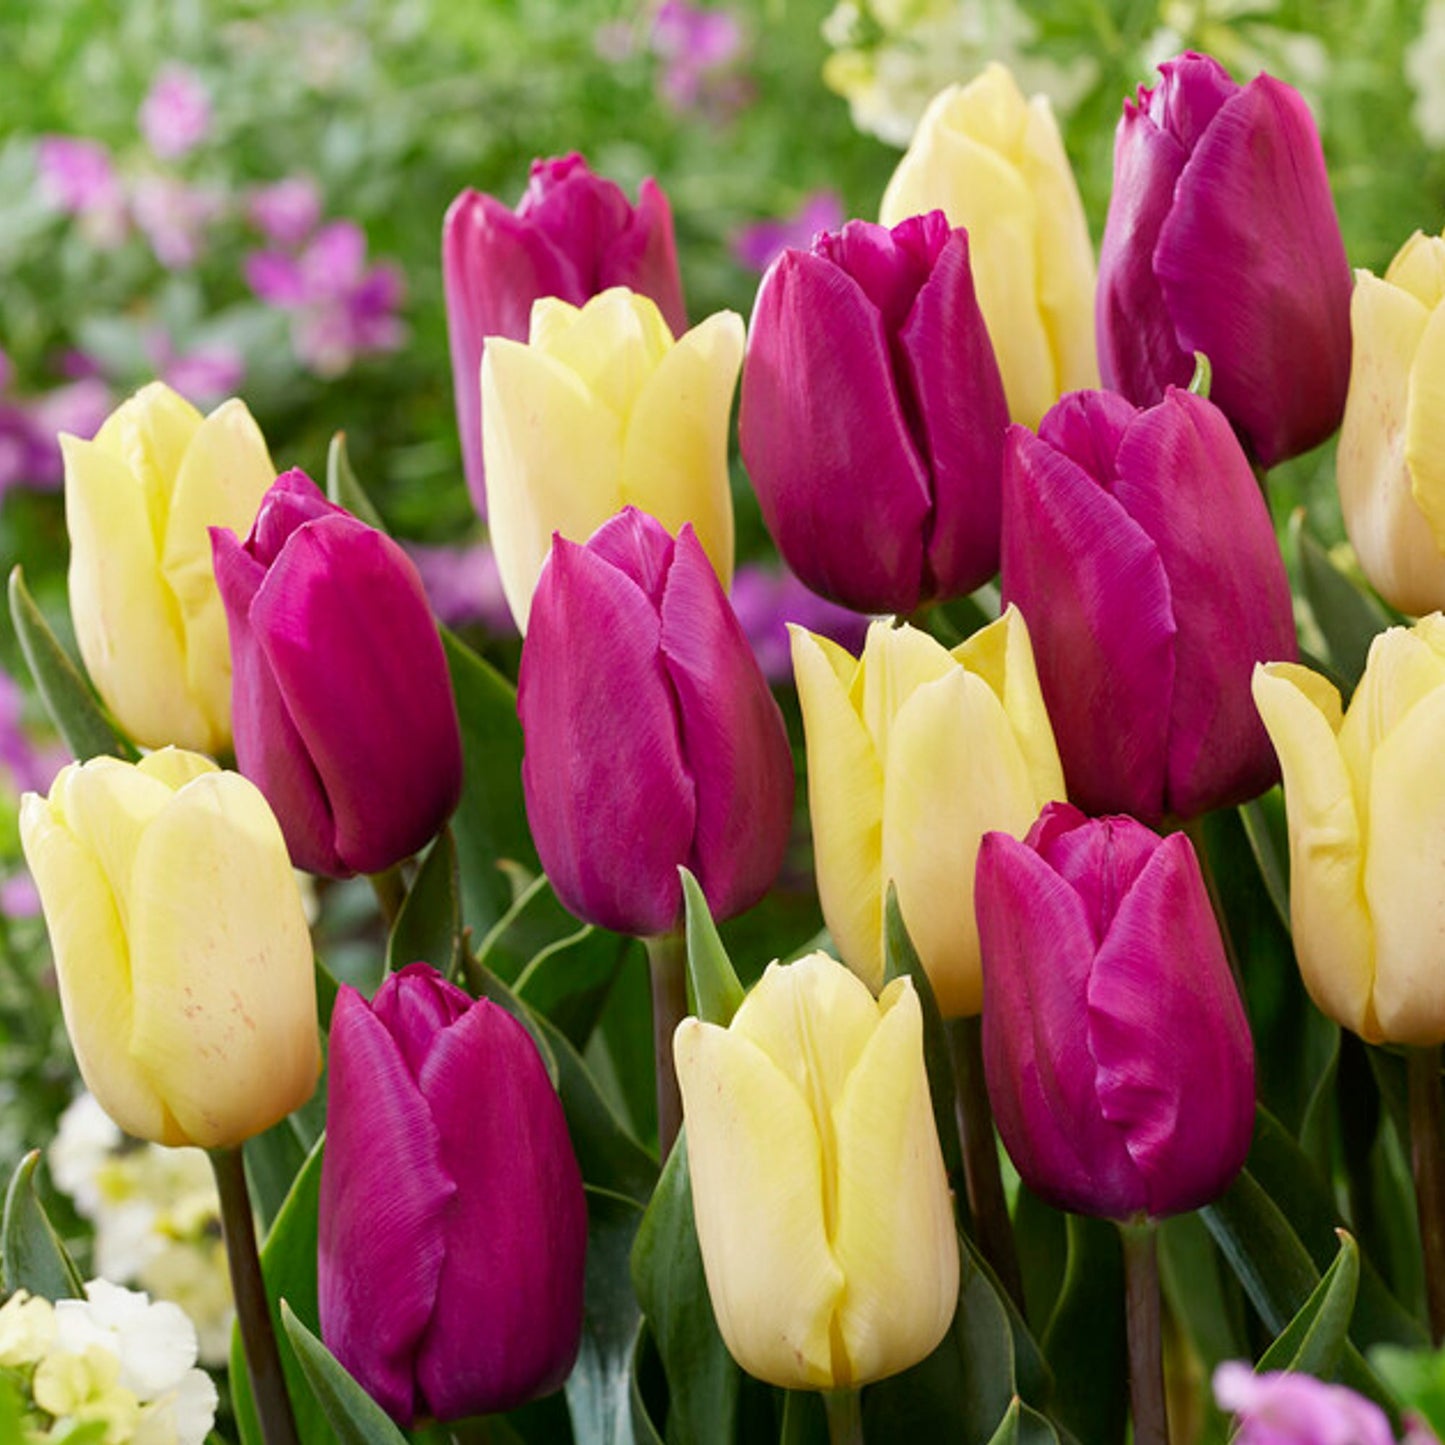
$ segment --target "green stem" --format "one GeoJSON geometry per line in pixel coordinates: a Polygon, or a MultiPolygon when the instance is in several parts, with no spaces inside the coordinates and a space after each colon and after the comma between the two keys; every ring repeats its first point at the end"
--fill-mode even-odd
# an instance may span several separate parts
{"type": "Polygon", "coordinates": [[[406,897],[407,891],[399,864],[379,873],[367,875],[388,930],[394,926],[406,897]]]}
{"type": "Polygon", "coordinates": [[[822,1395],[828,1423],[830,1445],[863,1445],[864,1440],[861,1404],[861,1389],[854,1387],[847,1387],[829,1391],[822,1391],[822,1395]]]}
{"type": "Polygon", "coordinates": [[[1408,1050],[1408,1087],[1412,1170],[1415,1182],[1431,1335],[1437,1349],[1445,1340],[1445,1107],[1442,1103],[1441,1076],[1442,1049],[1439,1045],[1408,1050]]]}
{"type": "Polygon", "coordinates": [[[1134,1445],[1168,1445],[1169,1437],[1162,1355],[1161,1300],[1156,1227],[1150,1220],[1119,1223],[1123,1247],[1130,1391],[1134,1445]]]}
{"type": "Polygon", "coordinates": [[[241,1147],[208,1150],[219,1193],[222,1227],[237,1314],[253,1398],[265,1445],[298,1445],[298,1438],[279,1358],[273,1320],[261,1271],[241,1147]]]}
{"type": "Polygon", "coordinates": [[[967,1196],[978,1247],[1018,1309],[1023,1312],[1024,1302],[1020,1267],[1000,1170],[995,1132],[983,1063],[981,1017],[947,1019],[946,1026],[954,1072],[956,1117],[961,1140],[967,1196]]]}
{"type": "Polygon", "coordinates": [[[666,1161],[682,1123],[682,1104],[674,1066],[673,1035],[678,1025],[687,1014],[686,963],[685,934],[682,929],[644,938],[649,965],[652,999],[658,1133],[660,1159],[666,1161]]]}

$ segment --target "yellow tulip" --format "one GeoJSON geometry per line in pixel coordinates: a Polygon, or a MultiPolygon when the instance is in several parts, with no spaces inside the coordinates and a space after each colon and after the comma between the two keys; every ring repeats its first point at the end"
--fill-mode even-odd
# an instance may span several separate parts
{"type": "Polygon", "coordinates": [[[228,1148],[269,1127],[310,1098],[321,1068],[312,951],[299,888],[276,820],[255,785],[195,754],[167,747],[132,765],[107,757],[63,768],[46,799],[31,792],[21,800],[20,835],[49,928],[66,1025],[85,1082],[117,1124],[130,1134],[162,1144],[228,1148]]]}
{"type": "Polygon", "coordinates": [[[1381,595],[1399,610],[1416,616],[1445,606],[1445,237],[1427,237],[1417,231],[1399,251],[1382,279],[1359,269],[1351,303],[1352,365],[1336,465],[1344,522],[1364,573],[1381,595]]]}
{"type": "Polygon", "coordinates": [[[227,623],[212,571],[210,525],[247,535],[262,497],[276,476],[265,442],[244,403],[233,398],[205,417],[169,387],[153,382],[119,407],[90,442],[63,434],[66,516],[71,545],[69,588],[72,617],[81,655],[102,699],[134,740],[150,748],[171,743],[216,755],[230,746],[231,670],[227,623]]]}
{"type": "Polygon", "coordinates": [[[809,795],[819,896],[825,919],[843,959],[876,993],[883,983],[886,890],[891,881],[897,889],[900,910],[945,1017],[976,1015],[982,1006],[982,985],[973,899],[975,862],[983,833],[997,829],[1022,838],[1046,803],[1066,797],[1061,765],[1038,683],[1028,631],[1021,613],[1010,607],[1003,617],[950,651],[914,627],[873,623],[859,659],[828,640],[793,628],[793,660],[805,730],[809,795]]]}
{"type": "Polygon", "coordinates": [[[505,596],[519,628],[525,632],[531,599],[554,532],[579,544],[628,504],[648,513],[674,534],[688,521],[726,589],[731,580],[734,536],[727,459],[728,420],[744,346],[743,320],[734,312],[716,313],[675,341],[654,301],[624,288],[611,288],[579,308],[552,297],[534,303],[528,343],[489,336],[482,356],[481,387],[488,520],[505,596]]]}
{"type": "Polygon", "coordinates": [[[726,1028],[688,1018],[675,1031],[674,1054],[683,1103],[696,1228],[713,1308],[725,1343],[742,1368],[769,1383],[801,1389],[855,1386],[904,1370],[930,1353],[948,1329],[956,1307],[960,1262],[950,1195],[931,1108],[922,1047],[921,1009],[910,979],[895,979],[876,1002],[861,982],[825,954],[815,953],[790,965],[771,964],[726,1028]]]}
{"type": "Polygon", "coordinates": [[[953,226],[967,228],[975,292],[993,343],[1013,420],[1033,428],[1063,392],[1100,386],[1094,334],[1095,263],[1081,199],[1049,101],[1040,95],[1026,101],[1009,70],[995,61],[968,85],[945,88],[929,105],[883,196],[880,220],[890,227],[913,215],[940,208],[953,226]]]}
{"type": "Polygon", "coordinates": [[[1374,638],[1364,676],[1346,712],[1334,686],[1304,666],[1276,663],[1255,668],[1255,701],[1281,761],[1289,826],[1291,915],[1295,950],[1307,990],[1324,1013],[1369,1041],[1421,1045],[1445,1042],[1445,970],[1440,967],[1440,940],[1445,934],[1445,774],[1439,763],[1445,748],[1445,618],[1437,613],[1374,638]]]}

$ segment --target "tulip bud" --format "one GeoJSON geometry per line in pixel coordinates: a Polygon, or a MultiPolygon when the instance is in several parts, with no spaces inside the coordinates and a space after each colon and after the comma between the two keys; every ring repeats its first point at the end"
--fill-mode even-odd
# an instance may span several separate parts
{"type": "Polygon", "coordinates": [[[1365,270],[1358,271],[1351,301],[1352,365],[1336,467],[1344,524],[1366,578],[1392,606],[1414,616],[1445,606],[1445,440],[1441,395],[1445,385],[1445,238],[1416,233],[1404,244],[1381,280],[1365,270]]]}
{"type": "Polygon", "coordinates": [[[875,1001],[863,983],[825,954],[815,953],[787,966],[772,963],[725,1028],[688,1018],[675,1031],[674,1054],[684,1105],[688,1161],[697,1233],[714,1313],[727,1348],[744,1369],[764,1381],[790,1388],[831,1389],[860,1385],[906,1369],[928,1355],[946,1333],[958,1303],[959,1255],[950,1195],[931,1108],[923,1055],[921,1009],[910,979],[898,978],[875,1001]]]}
{"type": "Polygon", "coordinates": [[[1445,1042],[1445,971],[1439,967],[1439,938],[1445,930],[1445,850],[1437,820],[1445,814],[1445,782],[1438,762],[1445,747],[1445,617],[1432,613],[1410,628],[1391,628],[1372,642],[1365,673],[1346,711],[1333,684],[1304,666],[1279,664],[1256,669],[1253,693],[1282,765],[1290,839],[1290,900],[1294,945],[1306,988],[1324,1013],[1369,1041],[1425,1046],[1445,1042]]]}
{"type": "Polygon", "coordinates": [[[326,1143],[320,1183],[318,1293],[322,1337],[329,1348],[387,1413],[406,1427],[422,1414],[443,1421],[507,1410],[560,1387],[575,1361],[581,1332],[587,1217],[582,1182],[561,1106],[534,1043],[519,1021],[486,999],[473,1000],[427,965],[417,962],[386,978],[371,1002],[346,985],[338,993],[330,1031],[326,1143]]]}
{"type": "Polygon", "coordinates": [[[549,295],[578,306],[603,289],[623,285],[654,300],[675,335],[687,329],[670,209],[665,193],[649,178],[643,181],[634,207],[615,183],[595,175],[577,152],[564,157],[533,161],[527,189],[514,212],[493,197],[468,189],[455,198],[444,219],[442,245],[443,271],[457,413],[467,481],[475,506],[485,514],[486,502],[478,380],[485,338],[494,335],[525,342],[533,301],[549,295]]]}
{"type": "Polygon", "coordinates": [[[1024,834],[1045,802],[1064,796],[1064,782],[1023,616],[1012,608],[1005,616],[950,651],[920,630],[874,622],[858,659],[824,638],[793,628],[794,666],[806,737],[808,785],[820,903],[829,931],[846,964],[875,992],[884,984],[886,895],[890,883],[944,1017],[977,1014],[982,994],[972,884],[978,841],[990,828],[1024,834]]]}
{"type": "Polygon", "coordinates": [[[730,579],[733,560],[733,520],[727,461],[727,434],[731,402],[743,351],[743,324],[735,312],[718,312],[675,341],[657,305],[644,296],[616,287],[577,307],[548,297],[534,304],[528,344],[493,337],[485,349],[481,374],[488,513],[503,589],[519,630],[525,633],[532,596],[554,532],[579,543],[628,504],[648,511],[673,532],[689,521],[725,587],[730,579]]]}
{"type": "Polygon", "coordinates": [[[1128,817],[1089,819],[1069,804],[1051,804],[1022,843],[1002,832],[986,835],[979,850],[976,889],[984,978],[983,1047],[989,1095],[999,1133],[1021,1177],[1040,1197],[1064,1210],[1125,1220],[1144,1214],[1156,1218],[1191,1210],[1218,1198],[1245,1163],[1254,1124],[1254,1075],[1251,1037],[1193,849],[1183,832],[1163,839],[1128,817]]]}
{"type": "Polygon", "coordinates": [[[1200,397],[1170,388],[1161,404],[1141,412],[1112,392],[1079,393],[1066,398],[1045,417],[1037,435],[1012,427],[1005,453],[1002,592],[1029,620],[1043,693],[1055,730],[1071,799],[1090,813],[1124,811],[1153,824],[1168,815],[1185,819],[1251,798],[1271,785],[1278,773],[1247,689],[1255,662],[1296,656],[1291,594],[1269,513],[1244,453],[1221,412],[1200,397]]]}
{"type": "Polygon", "coordinates": [[[879,219],[889,226],[936,208],[969,234],[974,286],[996,355],[1013,420],[1032,427],[1062,392],[1098,385],[1093,324],[1095,278],[1092,247],[1082,203],[1049,102],[1040,95],[1026,101],[1009,71],[995,61],[966,86],[952,85],[933,98],[885,192],[879,219]]]}
{"type": "Polygon", "coordinates": [[[444,825],[460,798],[462,766],[458,720],[442,645],[415,565],[396,542],[328,502],[303,471],[293,470],[275,480],[244,543],[225,529],[212,529],[216,576],[224,599],[235,663],[235,730],[238,767],[259,786],[275,810],[297,867],[333,876],[384,871],[421,847],[444,825]]]}
{"type": "Polygon", "coordinates": [[[528,818],[542,863],[560,900],[576,915],[603,927],[645,936],[674,929],[682,909],[679,864],[696,874],[714,916],[725,919],[748,908],[766,893],[783,861],[792,816],[793,772],[785,725],[748,644],[690,525],[674,541],[654,518],[629,507],[582,546],[558,537],[540,580],[519,667],[518,706],[526,743],[522,775],[528,818]]]}
{"type": "Polygon", "coordinates": [[[213,524],[245,531],[276,474],[260,431],[242,401],[229,400],[205,418],[169,387],[153,382],[123,404],[106,420],[92,442],[62,434],[67,525],[70,537],[69,596],[77,643],[90,676],[107,707],[137,742],[150,748],[172,743],[215,754],[228,749],[231,737],[231,666],[224,613],[212,572],[207,526],[213,524]]]}
{"type": "Polygon", "coordinates": [[[49,929],[66,1024],[84,1081],[122,1130],[157,1143],[227,1149],[268,1128],[310,1098],[321,1068],[312,952],[302,901],[280,830],[263,797],[250,782],[198,755],[167,747],[132,765],[107,756],[61,770],[47,797],[26,793],[19,820],[26,859],[37,884],[49,929]]]}
{"type": "Polygon", "coordinates": [[[1126,104],[1116,134],[1113,189],[1101,251],[1097,315],[1099,360],[1105,386],[1144,406],[1158,402],[1169,385],[1185,386],[1193,373],[1195,351],[1207,354],[1213,370],[1211,399],[1227,414],[1254,458],[1267,467],[1308,450],[1328,437],[1339,424],[1350,370],[1350,274],[1316,126],[1303,99],[1289,85],[1263,74],[1240,87],[1213,58],[1190,52],[1160,64],[1161,83],[1126,104]]]}
{"type": "Polygon", "coordinates": [[[740,420],[740,447],[771,534],[791,569],[813,590],[860,611],[907,613],[925,602],[969,593],[996,573],[998,560],[999,476],[1007,412],[997,364],[974,294],[967,236],[935,211],[888,229],[858,221],[815,239],[809,252],[787,249],[770,268],[757,297],[743,375],[740,420]]]}

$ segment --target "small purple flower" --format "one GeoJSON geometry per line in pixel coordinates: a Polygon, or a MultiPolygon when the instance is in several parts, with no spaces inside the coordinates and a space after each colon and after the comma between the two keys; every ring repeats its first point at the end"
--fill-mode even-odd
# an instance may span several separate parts
{"type": "Polygon", "coordinates": [[[139,121],[141,132],[153,153],[162,160],[176,160],[186,155],[209,134],[212,121],[211,103],[208,91],[193,70],[177,65],[168,65],[161,70],[140,108],[139,121]]]}
{"type": "Polygon", "coordinates": [[[126,221],[124,197],[109,150],[99,142],[62,135],[48,135],[39,139],[36,153],[39,181],[42,192],[49,203],[62,212],[82,218],[86,223],[90,238],[97,245],[109,247],[123,239],[126,221]]]}
{"type": "Polygon", "coordinates": [[[222,213],[223,204],[219,196],[209,189],[192,186],[173,176],[151,175],[141,178],[134,187],[132,209],[137,224],[147,238],[158,261],[167,269],[182,270],[193,266],[202,254],[207,227],[222,213]]]}
{"type": "Polygon", "coordinates": [[[1236,1361],[1220,1364],[1212,1378],[1216,1404],[1239,1417],[1233,1445],[1395,1445],[1387,1417],[1378,1406],[1346,1387],[1324,1383],[1306,1374],[1291,1372],[1268,1372],[1256,1375],[1247,1363],[1236,1361]]]}
{"type": "Polygon", "coordinates": [[[736,15],[728,9],[712,9],[682,0],[664,0],[655,14],[650,41],[651,49],[664,62],[658,85],[664,98],[676,110],[732,111],[746,98],[730,81],[736,79],[725,72],[741,55],[744,43],[743,29],[736,15]]]}
{"type": "Polygon", "coordinates": [[[815,634],[829,638],[852,653],[861,652],[870,618],[819,597],[789,572],[746,563],[737,569],[729,598],[762,672],[769,683],[791,683],[793,675],[788,624],[792,622],[815,634]]]}
{"type": "Polygon", "coordinates": [[[0,669],[0,765],[16,793],[29,792],[47,793],[57,773],[70,759],[68,753],[57,745],[37,746],[23,725],[24,694],[18,682],[0,669]]]}
{"type": "Polygon", "coordinates": [[[298,247],[304,243],[319,223],[321,214],[321,196],[316,183],[307,176],[296,175],[257,189],[251,193],[247,206],[247,218],[272,244],[285,247],[298,247]]]}
{"type": "Polygon", "coordinates": [[[114,399],[108,385],[100,377],[90,376],[60,386],[32,398],[26,403],[31,429],[31,485],[48,488],[59,486],[63,478],[63,462],[57,437],[62,431],[83,440],[91,440],[113,408],[114,399]]]}
{"type": "Polygon", "coordinates": [[[515,635],[516,627],[505,599],[495,554],[488,542],[461,547],[408,544],[406,548],[417,567],[432,610],[442,624],[450,628],[479,622],[491,633],[502,636],[515,635]]]}
{"type": "Polygon", "coordinates": [[[807,250],[820,232],[832,232],[841,229],[844,219],[842,203],[836,192],[825,190],[810,194],[789,217],[762,220],[742,227],[731,237],[730,248],[736,260],[743,266],[764,273],[775,258],[788,248],[807,250]]]}
{"type": "Polygon", "coordinates": [[[184,353],[178,352],[170,338],[163,330],[150,336],[147,348],[154,370],[160,380],[198,405],[209,406],[235,394],[240,388],[246,373],[245,359],[235,347],[221,342],[198,346],[184,353]]]}

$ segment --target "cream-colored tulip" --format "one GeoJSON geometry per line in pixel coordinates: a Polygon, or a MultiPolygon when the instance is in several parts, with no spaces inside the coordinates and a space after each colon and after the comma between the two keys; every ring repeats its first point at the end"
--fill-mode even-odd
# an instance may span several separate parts
{"type": "Polygon", "coordinates": [[[628,504],[650,514],[674,534],[688,521],[726,589],[732,574],[734,529],[727,459],[728,420],[744,347],[744,323],[733,311],[716,313],[675,341],[654,301],[624,288],[611,288],[578,308],[555,298],[540,299],[533,306],[528,343],[488,337],[480,370],[488,520],[504,593],[519,628],[525,632],[533,592],[555,532],[579,544],[628,504]]]}
{"type": "Polygon", "coordinates": [[[61,770],[47,798],[29,792],[21,801],[20,826],[25,855],[38,887],[52,945],[67,1028],[84,1081],[116,1123],[133,1136],[168,1145],[233,1146],[273,1124],[309,1099],[321,1070],[313,957],[300,893],[277,822],[255,785],[195,754],[167,747],[132,765],[107,756],[61,770]]]}
{"type": "Polygon", "coordinates": [[[71,546],[69,588],[71,612],[80,653],[103,701],[135,740],[148,748],[171,744],[215,754],[230,748],[231,666],[226,618],[212,572],[210,525],[247,535],[262,498],[276,476],[264,439],[244,403],[231,399],[205,417],[167,385],[152,383],[125,402],[109,417],[91,442],[63,434],[66,517],[71,546]]]}
{"type": "Polygon", "coordinates": [[[981,836],[992,829],[1023,837],[1046,802],[1065,798],[1065,784],[1022,613],[1010,607],[1002,617],[949,652],[925,632],[878,621],[870,627],[861,658],[800,628],[792,628],[794,668],[805,728],[809,797],[819,895],[825,920],[844,961],[876,992],[883,985],[886,890],[894,883],[902,915],[945,1017],[976,1015],[982,1006],[982,986],[974,908],[974,869],[981,836]]]}
{"type": "Polygon", "coordinates": [[[1382,279],[1359,269],[1351,302],[1352,368],[1335,465],[1345,526],[1366,577],[1387,601],[1404,613],[1419,615],[1445,606],[1445,238],[1415,233],[1399,251],[1382,279]]]}
{"type": "Polygon", "coordinates": [[[1281,762],[1290,835],[1290,900],[1295,950],[1306,987],[1323,1012],[1369,1041],[1425,1045],[1445,1042],[1445,971],[1440,964],[1440,939],[1445,936],[1445,744],[1445,617],[1431,613],[1410,629],[1392,628],[1373,640],[1364,677],[1345,712],[1335,686],[1302,665],[1277,663],[1255,668],[1254,696],[1281,762]]]}
{"type": "Polygon", "coordinates": [[[952,1205],[931,1107],[923,1054],[921,1009],[910,979],[895,979],[876,1001],[859,980],[828,956],[817,952],[790,965],[771,964],[726,1028],[688,1018],[675,1031],[674,1054],[682,1094],[696,1229],[714,1312],[726,1346],[743,1368],[764,1381],[791,1388],[836,1388],[861,1385],[908,1368],[929,1354],[947,1331],[956,1309],[960,1265],[952,1205]]]}
{"type": "Polygon", "coordinates": [[[1063,392],[1100,386],[1094,330],[1095,261],[1081,199],[1049,101],[1040,95],[1026,100],[1008,69],[995,61],[969,84],[947,87],[929,105],[883,196],[880,219],[887,226],[932,209],[943,209],[951,225],[967,228],[975,292],[993,343],[1013,420],[1033,428],[1063,392]]]}

